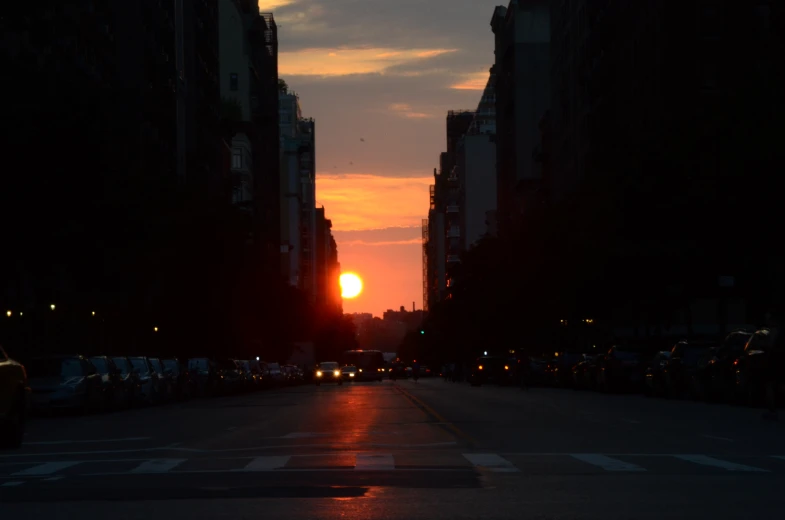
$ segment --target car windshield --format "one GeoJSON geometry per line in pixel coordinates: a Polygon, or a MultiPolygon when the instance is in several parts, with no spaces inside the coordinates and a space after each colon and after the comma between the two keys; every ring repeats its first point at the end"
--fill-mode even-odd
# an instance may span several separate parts
{"type": "Polygon", "coordinates": [[[145,358],[135,357],[130,358],[131,363],[134,369],[139,371],[140,375],[145,375],[149,374],[149,367],[145,358]]]}
{"type": "Polygon", "coordinates": [[[179,366],[177,360],[173,359],[167,359],[162,361],[165,369],[167,370],[171,370],[174,374],[178,374],[179,372],[179,366]]]}
{"type": "Polygon", "coordinates": [[[196,370],[207,371],[209,368],[209,360],[205,358],[193,358],[188,360],[188,365],[190,370],[196,370]]]}
{"type": "Polygon", "coordinates": [[[113,361],[116,367],[120,370],[121,374],[125,375],[129,374],[131,370],[131,366],[129,362],[126,358],[118,357],[114,357],[113,361]]]}
{"type": "Polygon", "coordinates": [[[351,366],[346,366],[341,369],[344,373],[357,372],[357,367],[351,366]]]}
{"type": "Polygon", "coordinates": [[[334,370],[339,368],[339,366],[337,362],[323,362],[318,366],[323,370],[334,370]]]}
{"type": "Polygon", "coordinates": [[[95,357],[93,358],[89,358],[90,363],[93,365],[100,374],[109,374],[109,366],[108,362],[105,358],[95,357]]]}
{"type": "Polygon", "coordinates": [[[49,359],[37,359],[32,361],[26,365],[29,377],[34,378],[48,378],[59,377],[66,378],[84,376],[82,361],[78,358],[51,358],[49,359]]]}

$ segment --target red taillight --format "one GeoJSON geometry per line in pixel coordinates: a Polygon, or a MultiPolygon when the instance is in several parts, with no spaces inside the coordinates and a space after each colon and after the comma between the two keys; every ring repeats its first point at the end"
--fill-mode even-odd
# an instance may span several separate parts
{"type": "Polygon", "coordinates": [[[740,363],[739,362],[738,360],[734,360],[733,365],[736,366],[740,363]]]}
{"type": "Polygon", "coordinates": [[[479,365],[478,368],[479,370],[483,370],[483,366],[481,365],[479,365]]]}

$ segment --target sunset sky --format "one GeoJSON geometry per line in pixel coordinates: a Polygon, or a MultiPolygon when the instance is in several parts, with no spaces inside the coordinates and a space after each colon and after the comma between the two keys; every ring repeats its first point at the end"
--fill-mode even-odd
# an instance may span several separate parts
{"type": "Polygon", "coordinates": [[[421,221],[427,217],[429,185],[441,151],[446,149],[445,119],[448,109],[476,109],[493,60],[493,37],[489,23],[495,6],[506,2],[496,0],[304,0],[259,0],[261,11],[272,11],[279,26],[279,74],[299,96],[304,116],[316,119],[317,203],[325,206],[328,218],[332,219],[343,271],[357,272],[366,285],[361,297],[343,302],[345,312],[371,312],[380,316],[387,308],[422,306],[422,260],[421,221]]]}

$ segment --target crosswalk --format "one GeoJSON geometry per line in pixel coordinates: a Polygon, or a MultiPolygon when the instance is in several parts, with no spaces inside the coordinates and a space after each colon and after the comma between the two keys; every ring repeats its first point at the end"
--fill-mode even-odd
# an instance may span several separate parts
{"type": "Polygon", "coordinates": [[[213,457],[84,460],[0,462],[0,487],[12,487],[31,478],[51,481],[72,476],[163,475],[230,472],[329,471],[382,472],[397,471],[467,471],[532,475],[556,475],[601,473],[658,474],[785,474],[785,455],[744,455],[722,456],[699,454],[617,454],[583,453],[547,454],[529,453],[464,453],[448,451],[403,451],[391,453],[371,452],[335,452],[318,454],[274,455],[251,457],[213,457]]]}

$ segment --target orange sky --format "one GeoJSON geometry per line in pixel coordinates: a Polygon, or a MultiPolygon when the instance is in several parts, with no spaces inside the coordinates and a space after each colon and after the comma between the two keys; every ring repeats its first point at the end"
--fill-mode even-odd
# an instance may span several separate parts
{"type": "Polygon", "coordinates": [[[258,0],[262,11],[273,11],[279,27],[279,74],[299,96],[304,116],[316,119],[317,204],[322,204],[333,224],[343,271],[357,272],[366,284],[359,298],[344,301],[344,312],[371,312],[376,315],[400,305],[422,307],[422,259],[421,220],[427,217],[428,189],[440,152],[446,148],[445,117],[449,109],[475,109],[493,61],[493,38],[489,24],[497,0],[442,0],[390,2],[386,0],[258,0]]]}

